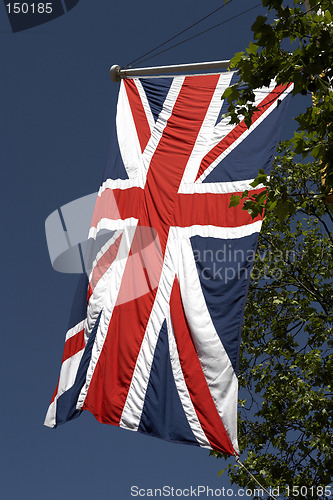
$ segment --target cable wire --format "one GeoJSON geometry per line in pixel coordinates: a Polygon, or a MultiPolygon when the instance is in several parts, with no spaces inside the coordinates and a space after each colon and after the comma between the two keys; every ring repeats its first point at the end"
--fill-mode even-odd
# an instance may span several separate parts
{"type": "MultiPolygon", "coordinates": [[[[237,18],[262,5],[262,3],[259,3],[254,6],[244,11],[225,20],[217,24],[198,33],[169,47],[158,52],[157,53],[143,59],[141,58],[145,56],[143,56],[134,61],[138,61],[140,58],[140,63],[144,62],[154,57],[174,48],[199,36],[228,22],[237,18]]],[[[158,46],[145,54],[146,56],[158,48],[158,46]]],[[[169,42],[166,42],[162,44],[161,43],[160,47],[164,45],[169,42]]],[[[178,36],[178,35],[168,40],[169,41],[178,36]]],[[[188,28],[182,32],[184,32],[191,28],[188,28]]],[[[201,21],[199,21],[195,24],[197,24],[201,21]]],[[[128,66],[123,67],[127,68],[128,66]]]]}
{"type": "Polygon", "coordinates": [[[173,36],[164,42],[155,47],[147,52],[141,56],[135,59],[122,68],[123,69],[129,68],[130,67],[134,64],[140,61],[141,59],[170,42],[191,29],[192,28],[208,18],[223,8],[227,5],[228,5],[234,0],[228,0],[230,1],[225,4],[224,4],[217,8],[213,11],[197,21],[177,34],[173,36]]]}
{"type": "MultiPolygon", "coordinates": [[[[197,21],[191,25],[157,46],[145,53],[141,56],[135,59],[123,67],[122,69],[130,68],[133,64],[137,63],[141,63],[165,52],[197,37],[238,17],[262,5],[262,2],[228,19],[192,36],[157,53],[148,57],[144,57],[152,54],[156,50],[162,47],[178,37],[191,29],[217,12],[226,6],[230,4],[233,0],[228,0],[230,1],[222,5],[213,11],[197,21]]],[[[301,15],[305,15],[309,12],[314,10],[322,4],[320,2],[306,12],[298,14],[301,15]]]]}

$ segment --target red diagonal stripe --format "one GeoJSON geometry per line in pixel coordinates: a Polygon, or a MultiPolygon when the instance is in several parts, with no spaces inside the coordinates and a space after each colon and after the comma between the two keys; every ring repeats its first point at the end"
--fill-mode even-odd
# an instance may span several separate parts
{"type": "MultiPolygon", "coordinates": [[[[62,361],[62,363],[78,352],[85,348],[84,333],[84,329],[75,334],[72,338],[71,336],[65,343],[62,361]]],[[[59,379],[55,390],[52,397],[50,405],[54,401],[58,391],[59,383],[59,379]]]]}
{"type": "Polygon", "coordinates": [[[64,351],[63,354],[62,363],[68,359],[81,350],[85,348],[84,333],[84,329],[68,339],[65,343],[64,351]]]}
{"type": "Polygon", "coordinates": [[[125,190],[119,189],[105,189],[97,198],[92,221],[91,227],[96,227],[99,221],[104,218],[115,220],[124,219],[132,217],[136,218],[138,217],[139,205],[144,191],[138,187],[133,187],[125,190]]]}
{"type": "Polygon", "coordinates": [[[170,304],[171,318],[178,350],[180,362],[186,384],[195,410],[203,430],[207,437],[213,449],[232,455],[235,453],[229,437],[221,420],[214,403],[197,354],[186,319],[182,304],[179,283],[176,277],[171,294],[170,304]]]}
{"type": "Polygon", "coordinates": [[[54,400],[57,394],[59,385],[59,380],[57,384],[57,385],[52,397],[52,398],[50,403],[51,405],[54,400]]]}
{"type": "Polygon", "coordinates": [[[149,140],[151,134],[149,125],[143,105],[138,91],[134,79],[124,80],[124,83],[129,102],[137,132],[142,152],[143,152],[149,140]]]}
{"type": "MultiPolygon", "coordinates": [[[[243,120],[224,137],[203,159],[200,166],[196,179],[197,180],[209,166],[243,134],[248,128],[244,120],[243,120]]],[[[263,99],[257,107],[259,109],[253,113],[251,125],[252,124],[259,119],[263,114],[281,95],[290,85],[279,85],[263,99]]]]}
{"type": "Polygon", "coordinates": [[[91,295],[97,284],[104,274],[110,267],[114,261],[117,255],[120,243],[122,238],[122,233],[101,257],[96,264],[93,270],[92,276],[89,284],[88,291],[87,300],[89,301],[91,295]]]}

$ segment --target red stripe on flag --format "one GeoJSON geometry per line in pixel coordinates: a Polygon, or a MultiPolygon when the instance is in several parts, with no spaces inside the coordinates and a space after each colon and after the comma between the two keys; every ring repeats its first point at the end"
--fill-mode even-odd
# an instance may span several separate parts
{"type": "Polygon", "coordinates": [[[153,292],[121,305],[114,308],[111,321],[103,348],[93,374],[86,399],[83,406],[83,410],[89,410],[99,422],[118,426],[126,399],[135,365],[138,353],[140,349],[143,336],[150,313],[155,293],[153,292]],[[136,322],[139,315],[140,323],[136,322]],[[126,323],[126,328],[122,327],[126,323]]]}
{"type": "Polygon", "coordinates": [[[149,125],[143,105],[137,88],[134,80],[124,80],[124,83],[129,102],[137,132],[142,152],[143,152],[149,140],[151,133],[149,125]]]}
{"type": "MultiPolygon", "coordinates": [[[[243,134],[248,128],[243,119],[235,128],[234,128],[204,157],[201,163],[196,179],[197,180],[209,166],[243,134]]],[[[291,84],[286,85],[279,85],[262,100],[260,104],[256,107],[259,109],[253,113],[252,120],[252,124],[260,118],[263,114],[281,95],[291,84]]]]}
{"type": "MultiPolygon", "coordinates": [[[[253,220],[246,210],[242,210],[244,200],[240,200],[239,206],[229,208],[230,200],[232,195],[237,195],[241,197],[242,193],[213,194],[211,193],[197,193],[195,194],[180,194],[177,199],[175,211],[174,225],[180,227],[188,227],[197,224],[206,226],[207,224],[222,227],[236,227],[249,224],[264,218],[259,215],[253,220]]],[[[261,192],[266,188],[251,190],[249,193],[250,197],[261,192]]]]}
{"type": "Polygon", "coordinates": [[[117,189],[105,189],[97,198],[91,225],[91,227],[97,227],[97,225],[100,220],[105,218],[113,220],[125,219],[131,217],[138,217],[139,204],[143,194],[143,190],[138,187],[133,187],[125,190],[117,189]]]}
{"type": "Polygon", "coordinates": [[[186,319],[182,304],[179,283],[177,278],[175,278],[171,295],[170,304],[171,319],[175,336],[181,366],[185,380],[192,402],[201,425],[213,449],[232,455],[235,453],[229,437],[221,420],[214,403],[197,354],[186,319]]]}
{"type": "Polygon", "coordinates": [[[55,399],[55,398],[57,394],[59,385],[59,380],[57,384],[57,385],[52,397],[50,404],[52,404],[55,399]]]}
{"type": "MultiPolygon", "coordinates": [[[[81,350],[85,347],[84,336],[84,329],[75,334],[72,338],[71,336],[65,343],[62,361],[62,363],[81,350]]],[[[59,383],[59,379],[55,390],[52,397],[50,405],[54,401],[58,391],[59,383]]]]}
{"type": "Polygon", "coordinates": [[[174,225],[174,213],[177,200],[179,187],[189,158],[191,154],[212,98],[220,75],[186,77],[161,138],[158,146],[151,160],[144,192],[144,202],[141,206],[139,225],[152,227],[158,234],[163,254],[165,249],[170,226],[174,225]],[[189,117],[189,109],[191,112],[189,117]]]}
{"type": "Polygon", "coordinates": [[[62,361],[62,363],[80,351],[85,348],[84,333],[84,329],[68,339],[65,343],[64,351],[62,361]]]}
{"type": "MultiPolygon", "coordinates": [[[[159,239],[159,246],[156,250],[157,269],[155,274],[158,282],[162,268],[162,263],[170,227],[173,222],[175,205],[179,187],[189,157],[191,153],[217,84],[220,75],[212,75],[205,77],[190,77],[185,79],[172,113],[164,130],[157,149],[152,158],[148,172],[142,201],[140,208],[138,227],[136,231],[140,233],[140,226],[154,228],[159,239]],[[191,108],[191,117],[187,114],[191,108]]],[[[117,305],[114,309],[103,348],[93,374],[83,408],[92,412],[100,422],[119,425],[137,359],[156,295],[156,289],[150,289],[146,294],[128,302],[117,305]]],[[[134,287],[136,278],[131,260],[127,260],[119,294],[119,296],[125,297],[128,290],[134,287]]]]}
{"type": "Polygon", "coordinates": [[[91,295],[97,284],[104,274],[110,267],[114,261],[117,255],[120,243],[122,238],[122,233],[108,249],[98,261],[94,268],[88,289],[88,302],[91,295]]]}

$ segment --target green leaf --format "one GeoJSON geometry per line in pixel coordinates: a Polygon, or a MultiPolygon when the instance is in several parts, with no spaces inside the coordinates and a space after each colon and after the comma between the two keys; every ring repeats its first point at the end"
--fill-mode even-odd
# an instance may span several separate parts
{"type": "Polygon", "coordinates": [[[260,16],[257,16],[256,20],[253,24],[251,28],[253,32],[260,32],[267,20],[267,18],[268,17],[259,15],[260,16]]]}
{"type": "Polygon", "coordinates": [[[229,103],[231,103],[235,100],[238,99],[239,95],[240,95],[239,92],[237,85],[233,85],[233,86],[228,87],[224,92],[222,96],[223,99],[227,99],[229,103]]]}
{"type": "Polygon", "coordinates": [[[231,195],[230,201],[229,208],[235,207],[235,206],[239,205],[240,201],[240,196],[238,195],[231,195]]]}
{"type": "Polygon", "coordinates": [[[245,55],[244,52],[239,52],[234,55],[234,56],[230,61],[229,67],[231,68],[229,69],[237,69],[240,63],[245,55]]]}
{"type": "Polygon", "coordinates": [[[254,188],[261,184],[265,184],[267,181],[267,179],[268,175],[262,170],[260,170],[258,175],[250,185],[250,186],[254,188]]]}
{"type": "Polygon", "coordinates": [[[258,50],[258,45],[257,45],[252,42],[251,43],[250,41],[249,46],[246,50],[248,54],[256,54],[258,50]]]}

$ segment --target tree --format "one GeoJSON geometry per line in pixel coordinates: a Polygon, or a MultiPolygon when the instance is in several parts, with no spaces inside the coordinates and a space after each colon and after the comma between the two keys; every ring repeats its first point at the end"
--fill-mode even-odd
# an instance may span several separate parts
{"type": "MultiPolygon", "coordinates": [[[[333,56],[332,29],[333,2],[326,0],[319,3],[310,0],[311,13],[305,14],[303,1],[294,0],[292,7],[282,5],[282,0],[262,0],[263,5],[275,13],[275,21],[270,24],[267,17],[259,16],[252,27],[254,38],[245,53],[237,53],[231,62],[231,67],[240,69],[241,82],[226,91],[224,97],[228,98],[231,121],[236,122],[243,116],[249,124],[253,110],[253,89],[269,84],[273,78],[279,83],[294,82],[294,95],[312,93],[314,102],[297,119],[300,127],[294,136],[280,145],[270,180],[261,172],[254,183],[263,182],[267,185],[267,200],[251,198],[244,192],[245,208],[255,217],[257,213],[266,210],[248,297],[242,334],[242,347],[240,367],[241,406],[239,420],[240,447],[246,458],[242,460],[250,471],[258,476],[265,487],[280,487],[280,498],[328,498],[332,492],[325,486],[330,484],[333,467],[331,448],[333,414],[332,391],[333,272],[333,220],[332,209],[333,161],[333,94],[330,83],[333,73],[333,56]]],[[[232,482],[244,487],[257,487],[242,468],[229,463],[228,469],[232,482]]]]}

